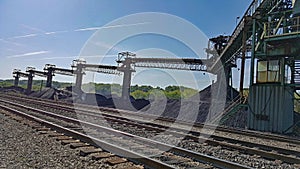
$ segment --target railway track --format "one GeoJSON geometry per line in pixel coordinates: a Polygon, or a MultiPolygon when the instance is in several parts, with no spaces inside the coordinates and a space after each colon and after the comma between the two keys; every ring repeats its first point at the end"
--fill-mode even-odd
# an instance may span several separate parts
{"type": "Polygon", "coordinates": [[[199,162],[203,162],[203,166],[207,163],[215,167],[222,168],[250,168],[239,164],[216,158],[201,154],[177,147],[141,137],[133,135],[87,122],[82,121],[68,117],[66,117],[48,112],[36,110],[30,113],[23,113],[24,109],[32,109],[28,107],[16,105],[15,103],[13,107],[11,103],[9,106],[7,101],[4,106],[2,103],[0,106],[3,110],[9,111],[29,119],[43,124],[44,125],[71,137],[76,138],[95,146],[100,146],[101,148],[126,157],[133,161],[135,161],[154,168],[186,168],[186,164],[189,167],[195,167],[200,165],[199,162]],[[84,134],[81,132],[74,130],[74,125],[79,123],[90,130],[90,132],[94,132],[94,136],[84,134]],[[162,155],[151,157],[146,156],[147,153],[153,153],[162,155]],[[189,166],[188,163],[198,164],[195,166],[189,166]],[[15,109],[22,109],[19,107],[22,107],[23,111],[17,110],[15,109]],[[137,148],[132,152],[132,147],[137,148]],[[125,135],[128,139],[124,138],[125,135]],[[111,144],[112,141],[115,144],[111,144]],[[70,125],[70,123],[74,124],[70,125]]]}
{"type": "MultiPolygon", "coordinates": [[[[46,99],[35,98],[22,95],[5,95],[2,93],[0,93],[0,97],[10,98],[16,100],[20,100],[29,104],[34,100],[35,103],[39,103],[50,108],[58,109],[68,111],[74,111],[74,104],[76,109],[82,111],[90,112],[92,113],[100,111],[102,115],[106,116],[113,115],[113,116],[120,115],[125,116],[125,119],[132,118],[135,120],[143,120],[147,122],[150,121],[156,125],[160,125],[160,123],[166,123],[166,126],[175,121],[177,125],[185,125],[190,126],[191,122],[179,121],[175,119],[171,118],[145,114],[112,108],[94,106],[90,105],[81,104],[57,101],[50,100],[46,99]]],[[[217,126],[205,124],[205,129],[212,129],[218,132],[223,132],[251,137],[271,140],[290,143],[295,144],[300,144],[300,138],[298,138],[270,133],[254,131],[247,130],[234,128],[230,128],[222,126],[217,126]]],[[[204,125],[200,123],[194,122],[194,128],[203,129],[204,125]]],[[[121,116],[117,118],[122,118],[121,116]]]]}
{"type": "MultiPolygon", "coordinates": [[[[75,107],[77,110],[82,111],[79,113],[85,113],[91,116],[95,116],[99,115],[99,110],[102,116],[106,118],[124,119],[122,120],[134,119],[135,122],[139,122],[138,125],[144,122],[149,125],[153,125],[160,128],[166,128],[167,125],[170,129],[168,122],[172,123],[177,119],[172,119],[156,116],[127,111],[109,108],[103,107],[98,107],[87,105],[83,105],[81,104],[75,107]],[[159,124],[161,123],[166,123],[166,125],[159,124]],[[148,123],[150,121],[153,123],[148,123]]],[[[218,126],[218,127],[205,124],[205,129],[212,129],[218,132],[227,133],[252,137],[257,139],[258,138],[278,141],[285,142],[289,144],[293,144],[300,145],[300,139],[298,138],[280,135],[273,134],[254,131],[234,129],[218,126]]],[[[56,111],[62,111],[73,112],[70,116],[75,113],[74,109],[74,105],[69,103],[63,102],[55,102],[48,100],[39,99],[39,101],[36,101],[36,98],[31,98],[23,97],[22,99],[19,97],[13,97],[10,99],[19,100],[28,104],[32,104],[32,99],[36,103],[42,104],[44,108],[47,107],[52,109],[56,109],[56,111]]],[[[176,124],[190,127],[190,122],[181,122],[176,121],[176,124]]],[[[203,128],[203,124],[199,124],[195,123],[193,128],[200,130],[203,128]]],[[[199,132],[195,132],[194,131],[195,135],[199,135],[199,132]]],[[[220,137],[216,137],[216,139],[221,139],[220,137]]],[[[2,97],[7,97],[6,95],[2,97]]],[[[178,128],[175,130],[179,130],[178,128]]]]}
{"type": "MultiPolygon", "coordinates": [[[[224,148],[237,150],[243,153],[259,155],[268,159],[280,159],[285,162],[290,163],[299,163],[299,151],[288,150],[283,148],[279,148],[265,145],[256,144],[249,142],[241,141],[233,139],[216,136],[212,136],[213,139],[202,140],[211,145],[224,147],[224,148]]],[[[154,124],[148,125],[150,124],[137,123],[129,120],[125,118],[116,117],[111,115],[105,115],[106,120],[107,120],[128,125],[134,125],[149,130],[157,132],[163,132],[166,130],[166,126],[154,124]]],[[[199,141],[199,132],[192,131],[186,136],[185,140],[193,140],[194,142],[199,141]]],[[[183,131],[178,131],[178,129],[173,129],[167,133],[178,137],[178,136],[182,137],[185,136],[179,133],[183,131]]],[[[56,104],[55,108],[70,112],[71,107],[66,106],[59,106],[56,104]]],[[[99,117],[89,110],[89,111],[85,109],[85,115],[95,118],[99,117]]],[[[39,102],[44,105],[48,105],[49,107],[54,106],[55,103],[46,103],[40,100],[39,102]]],[[[287,138],[282,137],[281,142],[287,138]]],[[[297,143],[297,140],[294,141],[297,143]]]]}

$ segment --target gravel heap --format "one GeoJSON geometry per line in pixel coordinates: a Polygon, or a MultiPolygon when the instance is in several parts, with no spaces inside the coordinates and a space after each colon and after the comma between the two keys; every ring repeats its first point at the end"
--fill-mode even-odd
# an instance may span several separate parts
{"type": "Polygon", "coordinates": [[[100,161],[102,160],[96,161],[93,160],[89,157],[83,157],[79,156],[79,150],[70,149],[68,145],[62,146],[58,141],[45,135],[40,135],[31,128],[25,125],[19,123],[0,113],[0,141],[1,139],[0,148],[0,168],[9,168],[7,169],[19,168],[68,168],[72,169],[77,168],[116,168],[104,163],[100,161]]]}

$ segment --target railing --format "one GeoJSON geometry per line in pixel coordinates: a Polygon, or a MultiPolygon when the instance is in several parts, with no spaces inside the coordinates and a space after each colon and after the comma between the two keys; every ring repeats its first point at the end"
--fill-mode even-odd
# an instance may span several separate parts
{"type": "Polygon", "coordinates": [[[241,96],[243,97],[239,96],[237,97],[226,107],[222,113],[216,115],[215,117],[211,118],[212,120],[208,123],[215,124],[219,122],[219,121],[229,113],[237,106],[242,105],[240,104],[245,104],[247,102],[247,98],[243,96],[241,96]]]}
{"type": "Polygon", "coordinates": [[[254,12],[255,13],[262,3],[263,2],[267,0],[254,0],[249,7],[240,21],[238,25],[234,31],[227,45],[223,51],[221,55],[222,57],[227,50],[232,44],[234,41],[244,28],[245,24],[245,20],[247,16],[253,16],[254,12]]]}
{"type": "Polygon", "coordinates": [[[248,17],[252,17],[260,6],[261,6],[262,3],[268,1],[272,1],[270,0],[253,0],[251,4],[246,11],[242,18],[233,32],[233,33],[230,38],[228,42],[228,43],[225,48],[220,55],[212,66],[210,66],[209,70],[211,70],[217,65],[218,61],[219,60],[224,56],[227,51],[232,45],[235,41],[237,37],[241,34],[245,26],[246,20],[248,17]]]}
{"type": "Polygon", "coordinates": [[[281,18],[280,20],[276,21],[267,22],[264,26],[265,38],[268,38],[278,36],[283,36],[288,35],[299,34],[300,32],[300,15],[299,17],[295,17],[286,19],[281,18]]]}

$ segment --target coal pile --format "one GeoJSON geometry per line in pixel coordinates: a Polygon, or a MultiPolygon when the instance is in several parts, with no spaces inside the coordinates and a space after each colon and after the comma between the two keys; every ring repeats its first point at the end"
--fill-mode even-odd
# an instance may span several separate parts
{"type": "Polygon", "coordinates": [[[144,108],[145,107],[150,104],[150,101],[145,99],[138,99],[134,100],[134,101],[133,105],[135,109],[140,110],[144,108]]]}
{"type": "Polygon", "coordinates": [[[25,93],[26,90],[24,88],[20,87],[10,86],[11,87],[6,87],[0,88],[0,91],[3,92],[8,92],[19,93],[23,93],[21,94],[25,93]]]}
{"type": "Polygon", "coordinates": [[[142,99],[135,99],[131,96],[129,100],[131,101],[125,101],[120,97],[116,95],[110,95],[104,96],[100,94],[90,93],[82,93],[80,98],[76,100],[76,103],[86,104],[91,105],[95,105],[105,107],[123,109],[132,111],[136,111],[142,109],[150,103],[148,100],[142,99]]]}
{"type": "MultiPolygon", "coordinates": [[[[100,94],[89,93],[85,93],[82,91],[77,91],[73,92],[74,87],[71,86],[65,89],[61,90],[56,89],[52,88],[44,88],[43,90],[39,91],[32,92],[29,96],[40,98],[55,100],[62,100],[62,101],[79,103],[105,107],[115,108],[128,110],[133,111],[138,111],[142,113],[149,114],[178,119],[179,120],[195,122],[200,123],[204,123],[208,117],[208,116],[213,117],[214,115],[209,114],[215,105],[211,105],[213,97],[218,86],[216,85],[211,85],[201,91],[197,94],[189,98],[185,99],[175,99],[155,100],[135,99],[130,97],[129,101],[125,101],[117,95],[108,95],[104,96],[100,94]]],[[[243,113],[239,113],[239,116],[228,120],[224,123],[225,125],[243,127],[245,124],[246,115],[244,111],[243,113]]],[[[227,90],[227,96],[225,91],[223,94],[224,98],[226,97],[226,101],[229,102],[233,98],[237,97],[239,94],[236,90],[231,88],[227,90]]],[[[5,89],[5,90],[18,92],[25,93],[25,89],[18,87],[11,87],[5,89]]],[[[220,111],[216,111],[217,113],[222,112],[220,111]]],[[[4,90],[3,87],[0,90],[4,90]]]]}
{"type": "Polygon", "coordinates": [[[198,122],[201,123],[205,122],[206,119],[209,112],[210,104],[211,103],[206,102],[202,102],[198,100],[193,100],[193,98],[188,98],[190,99],[172,100],[173,99],[167,100],[167,101],[165,105],[159,105],[159,103],[163,103],[163,101],[156,101],[158,105],[151,106],[152,103],[143,109],[142,110],[141,112],[149,114],[158,115],[163,116],[161,117],[173,118],[184,121],[198,122]]]}
{"type": "Polygon", "coordinates": [[[235,115],[224,121],[222,125],[229,126],[227,127],[240,128],[245,128],[247,125],[247,111],[244,109],[239,110],[236,114],[235,112],[235,115]]]}
{"type": "MultiPolygon", "coordinates": [[[[107,102],[104,102],[104,104],[109,103],[111,108],[123,109],[133,111],[137,111],[142,109],[149,105],[151,103],[147,100],[143,99],[134,99],[131,95],[129,101],[124,101],[121,97],[117,96],[112,96],[114,97],[108,98],[107,102]]],[[[98,102],[98,105],[101,105],[101,103],[99,104],[98,102]]],[[[103,106],[103,103],[102,104],[103,106]]]]}
{"type": "Polygon", "coordinates": [[[46,99],[52,99],[52,100],[54,99],[57,92],[56,93],[56,89],[50,88],[45,88],[40,91],[35,91],[30,94],[29,95],[29,96],[34,97],[46,99]]]}
{"type": "Polygon", "coordinates": [[[100,95],[101,94],[88,93],[84,93],[80,96],[82,97],[75,103],[79,103],[91,105],[95,105],[107,107],[112,107],[113,103],[112,100],[110,100],[104,96],[100,95]]]}
{"type": "Polygon", "coordinates": [[[291,136],[300,138],[300,113],[298,112],[294,112],[294,126],[292,126],[290,130],[293,132],[289,134],[291,135],[291,136]]]}
{"type": "MultiPolygon", "coordinates": [[[[158,100],[156,105],[151,106],[152,103],[144,108],[143,108],[141,112],[149,114],[158,115],[171,118],[175,118],[179,120],[195,122],[199,123],[203,123],[207,120],[208,116],[214,117],[212,116],[216,115],[212,113],[221,113],[223,109],[231,100],[239,95],[238,91],[230,87],[227,91],[228,95],[226,92],[220,94],[220,100],[223,99],[224,105],[211,105],[212,99],[217,100],[215,92],[217,91],[217,84],[209,86],[190,98],[176,100],[168,99],[166,103],[163,103],[163,100],[158,100]],[[160,103],[166,105],[159,105],[160,103]],[[158,106],[160,108],[154,108],[158,106]]],[[[238,118],[243,124],[238,124],[239,127],[244,125],[244,115],[238,118]]],[[[232,125],[236,120],[232,123],[229,119],[228,124],[232,125]]]]}
{"type": "Polygon", "coordinates": [[[63,100],[69,102],[73,102],[73,97],[76,98],[78,98],[78,94],[76,94],[76,93],[65,90],[56,90],[56,93],[58,97],[58,100],[63,100]]]}

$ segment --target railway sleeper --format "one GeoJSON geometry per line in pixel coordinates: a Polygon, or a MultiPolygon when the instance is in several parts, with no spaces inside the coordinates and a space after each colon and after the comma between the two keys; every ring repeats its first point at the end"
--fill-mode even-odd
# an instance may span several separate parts
{"type": "MultiPolygon", "coordinates": [[[[75,140],[70,137],[52,130],[49,128],[45,127],[41,124],[28,120],[23,117],[7,112],[4,111],[6,116],[8,116],[17,121],[25,125],[27,125],[31,127],[40,134],[47,134],[48,136],[49,137],[56,138],[57,141],[66,142],[68,142],[65,144],[72,144],[73,146],[76,145],[74,148],[81,148],[80,153],[80,155],[86,156],[93,153],[100,153],[98,152],[109,153],[107,152],[103,152],[101,148],[97,148],[88,144],[80,142],[79,140],[75,140]]],[[[116,156],[117,155],[112,154],[111,156],[104,157],[102,157],[107,159],[106,162],[111,165],[114,166],[120,164],[122,164],[128,162],[128,160],[124,158],[116,156]]],[[[116,168],[125,169],[141,169],[145,168],[143,166],[130,163],[128,166],[122,167],[118,167],[116,168]]]]}

